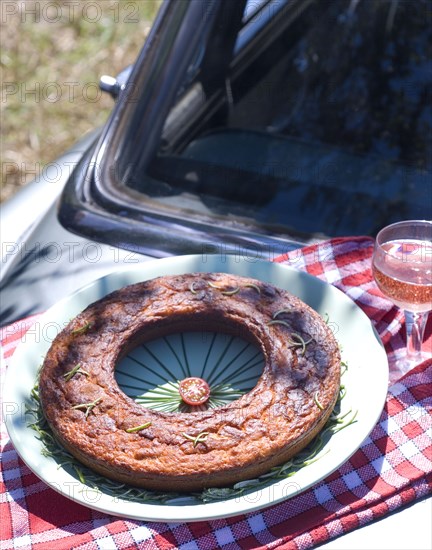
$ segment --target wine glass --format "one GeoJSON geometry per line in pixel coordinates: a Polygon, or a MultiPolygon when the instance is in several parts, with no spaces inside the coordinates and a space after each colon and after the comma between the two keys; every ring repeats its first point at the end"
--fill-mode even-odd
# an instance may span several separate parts
{"type": "Polygon", "coordinates": [[[427,318],[429,313],[432,309],[432,221],[421,220],[397,222],[384,228],[377,234],[372,262],[372,269],[375,280],[382,293],[396,305],[404,310],[406,326],[407,339],[405,356],[397,360],[395,366],[400,375],[404,374],[428,356],[422,352],[422,345],[427,318]]]}

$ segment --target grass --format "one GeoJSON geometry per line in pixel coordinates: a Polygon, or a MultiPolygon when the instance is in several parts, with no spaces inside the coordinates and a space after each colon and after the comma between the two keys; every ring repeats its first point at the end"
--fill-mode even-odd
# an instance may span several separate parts
{"type": "Polygon", "coordinates": [[[113,100],[98,89],[100,75],[107,74],[114,76],[134,61],[147,35],[161,0],[86,0],[78,2],[74,0],[1,0],[0,16],[1,56],[0,62],[2,91],[0,107],[2,132],[0,149],[2,172],[0,201],[5,201],[24,185],[40,173],[44,165],[55,159],[82,136],[105,121],[113,106],[113,100]]]}

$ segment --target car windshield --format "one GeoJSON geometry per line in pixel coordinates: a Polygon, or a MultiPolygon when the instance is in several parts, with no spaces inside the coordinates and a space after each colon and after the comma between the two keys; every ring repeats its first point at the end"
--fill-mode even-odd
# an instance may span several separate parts
{"type": "MultiPolygon", "coordinates": [[[[235,14],[222,15],[198,43],[159,135],[157,148],[149,161],[141,165],[130,163],[127,173],[120,168],[119,180],[141,195],[146,207],[168,214],[176,211],[191,219],[240,224],[276,234],[324,235],[373,234],[383,225],[400,219],[430,218],[431,198],[430,180],[431,170],[430,140],[432,115],[430,98],[432,46],[429,6],[427,0],[292,0],[279,2],[248,2],[236,22],[235,14]]],[[[146,138],[146,133],[133,135],[135,150],[146,138]]]]}

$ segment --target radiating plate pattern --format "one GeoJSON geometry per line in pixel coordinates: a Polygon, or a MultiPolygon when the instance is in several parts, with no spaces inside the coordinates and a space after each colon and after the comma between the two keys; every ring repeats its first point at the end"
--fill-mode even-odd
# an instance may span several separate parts
{"type": "Polygon", "coordinates": [[[208,407],[213,408],[222,406],[236,399],[254,387],[263,370],[264,360],[262,353],[257,347],[236,336],[221,333],[205,332],[186,332],[170,335],[147,342],[133,349],[116,367],[115,376],[120,388],[130,397],[139,403],[152,409],[167,412],[198,410],[183,403],[178,392],[178,382],[189,377],[198,377],[204,379],[209,385],[211,390],[208,407]]]}

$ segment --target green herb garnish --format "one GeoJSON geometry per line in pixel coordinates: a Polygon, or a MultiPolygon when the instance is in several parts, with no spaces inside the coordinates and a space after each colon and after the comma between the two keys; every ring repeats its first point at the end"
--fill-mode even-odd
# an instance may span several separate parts
{"type": "Polygon", "coordinates": [[[183,434],[184,437],[189,440],[193,442],[193,447],[195,447],[201,442],[205,442],[209,434],[209,432],[205,432],[205,431],[200,433],[196,436],[192,436],[188,434],[184,433],[183,434]]]}
{"type": "MultiPolygon", "coordinates": [[[[301,347],[301,353],[303,356],[306,350],[306,346],[313,341],[312,337],[306,341],[300,334],[293,332],[289,336],[288,341],[291,346],[297,347],[301,347]]],[[[273,319],[267,323],[269,326],[277,324],[282,325],[290,329],[290,324],[285,321],[277,319],[273,319]]]]}
{"type": "Polygon", "coordinates": [[[324,408],[322,404],[320,402],[318,398],[318,393],[320,392],[316,391],[314,395],[314,399],[315,403],[320,410],[324,410],[324,408]]]}
{"type": "Polygon", "coordinates": [[[273,319],[267,323],[268,326],[275,325],[282,325],[288,328],[292,328],[291,327],[288,323],[288,322],[281,320],[275,319],[273,319]]]}
{"type": "Polygon", "coordinates": [[[63,378],[64,376],[66,382],[67,382],[78,373],[85,374],[83,375],[89,376],[89,373],[83,369],[82,368],[81,363],[78,363],[73,369],[63,375],[63,378]]]}
{"type": "Polygon", "coordinates": [[[126,429],[125,431],[128,433],[136,433],[149,427],[152,425],[152,422],[148,421],[150,422],[145,423],[142,425],[126,429]]]}
{"type": "Polygon", "coordinates": [[[288,340],[290,344],[291,345],[295,347],[301,347],[301,353],[303,356],[306,350],[306,346],[313,340],[312,336],[309,340],[305,341],[302,336],[296,333],[291,333],[291,338],[294,338],[288,340]]]}
{"type": "Polygon", "coordinates": [[[210,281],[208,281],[208,285],[213,288],[221,291],[221,294],[229,296],[233,295],[239,292],[240,288],[238,287],[235,288],[230,290],[225,290],[210,281]]]}
{"type": "Polygon", "coordinates": [[[90,322],[88,322],[83,325],[83,326],[73,330],[71,333],[73,335],[77,335],[85,333],[92,326],[90,322]]]}
{"type": "Polygon", "coordinates": [[[93,409],[96,405],[102,401],[102,396],[94,401],[89,403],[85,403],[79,404],[72,406],[72,409],[81,410],[85,410],[85,417],[87,418],[89,414],[93,409]]]}
{"type": "Polygon", "coordinates": [[[272,317],[274,320],[280,315],[284,313],[288,313],[286,314],[292,313],[292,311],[291,309],[283,308],[274,313],[272,317]]]}

